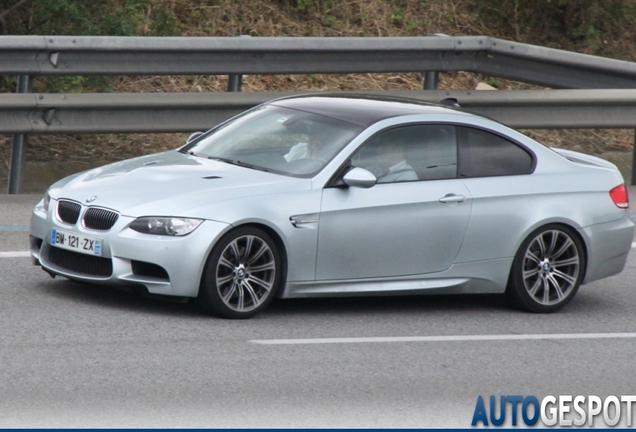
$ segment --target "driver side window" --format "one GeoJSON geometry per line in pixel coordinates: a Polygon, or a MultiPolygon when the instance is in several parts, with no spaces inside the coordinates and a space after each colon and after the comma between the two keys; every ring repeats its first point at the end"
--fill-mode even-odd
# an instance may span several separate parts
{"type": "Polygon", "coordinates": [[[412,125],[393,128],[381,132],[368,140],[352,158],[352,166],[365,168],[373,173],[378,179],[378,183],[390,183],[407,181],[455,178],[457,174],[457,149],[455,131],[455,127],[448,125],[430,125],[412,125]]]}

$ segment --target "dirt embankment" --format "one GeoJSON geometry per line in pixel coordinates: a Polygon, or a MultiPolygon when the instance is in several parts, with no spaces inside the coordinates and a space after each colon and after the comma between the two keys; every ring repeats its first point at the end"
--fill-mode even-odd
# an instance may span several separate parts
{"type": "MultiPolygon", "coordinates": [[[[257,36],[419,36],[440,33],[451,35],[486,35],[629,60],[636,59],[629,37],[636,27],[636,13],[627,0],[572,0],[562,1],[538,0],[532,3],[532,10],[520,3],[497,0],[432,0],[420,1],[398,0],[354,0],[347,2],[328,0],[247,0],[240,2],[161,0],[137,0],[112,4],[139,4],[141,8],[129,24],[131,34],[147,35],[220,36],[246,35],[257,36]],[[517,4],[516,9],[505,10],[512,3],[517,4]],[[537,10],[543,18],[536,20],[537,10]]],[[[182,134],[131,134],[127,135],[59,135],[30,137],[27,155],[29,161],[67,163],[88,167],[98,161],[112,161],[178,147],[186,136],[182,134]]],[[[35,91],[196,92],[226,91],[227,76],[168,76],[164,77],[64,78],[41,78],[35,81],[35,91]]],[[[421,73],[394,74],[245,76],[242,91],[365,90],[422,89],[421,73]]],[[[525,132],[547,145],[596,154],[629,152],[632,148],[633,130],[534,130],[525,132]]],[[[462,72],[440,74],[440,89],[474,89],[480,81],[499,89],[529,89],[535,86],[462,72]]],[[[11,14],[23,14],[25,18],[37,15],[48,2],[27,2],[11,14]]],[[[11,136],[0,136],[0,166],[9,167],[11,136]]],[[[65,25],[63,20],[47,31],[59,34],[82,30],[74,21],[65,25]]],[[[2,91],[12,90],[6,81],[2,91]]]]}

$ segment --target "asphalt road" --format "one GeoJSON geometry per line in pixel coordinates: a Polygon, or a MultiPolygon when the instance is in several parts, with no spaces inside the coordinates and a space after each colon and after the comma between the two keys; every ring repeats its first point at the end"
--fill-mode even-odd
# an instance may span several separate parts
{"type": "Polygon", "coordinates": [[[546,395],[635,395],[636,351],[636,255],[632,254],[623,273],[582,287],[573,302],[560,313],[549,315],[528,314],[509,309],[498,296],[443,296],[279,301],[251,321],[226,321],[205,316],[195,306],[144,298],[126,292],[53,279],[16,252],[26,252],[30,209],[40,196],[0,196],[0,427],[434,427],[470,427],[478,396],[521,394],[542,398],[546,395]],[[558,338],[570,334],[579,335],[576,339],[558,338]],[[494,335],[489,341],[474,336],[494,335]]]}

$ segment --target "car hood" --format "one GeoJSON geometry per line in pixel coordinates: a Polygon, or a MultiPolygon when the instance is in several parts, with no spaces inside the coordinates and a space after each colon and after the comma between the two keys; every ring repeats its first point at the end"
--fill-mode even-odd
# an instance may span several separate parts
{"type": "Polygon", "coordinates": [[[51,187],[50,193],[53,198],[66,198],[87,204],[114,209],[124,215],[136,217],[143,215],[187,215],[188,210],[212,203],[236,199],[286,192],[305,190],[310,188],[311,180],[294,178],[184,154],[177,151],[171,151],[118,162],[84,172],[62,180],[51,187]]]}

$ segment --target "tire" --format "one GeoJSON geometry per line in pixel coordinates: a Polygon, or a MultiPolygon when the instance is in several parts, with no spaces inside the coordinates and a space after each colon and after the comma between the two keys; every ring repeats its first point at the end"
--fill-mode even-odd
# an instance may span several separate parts
{"type": "Polygon", "coordinates": [[[253,227],[243,227],[229,232],[218,241],[209,256],[204,269],[197,302],[205,311],[222,318],[239,319],[251,318],[266,308],[274,297],[281,284],[283,266],[280,255],[274,242],[269,235],[260,229],[253,227]]]}
{"type": "Polygon", "coordinates": [[[537,313],[549,313],[558,311],[566,305],[574,296],[578,290],[585,273],[586,262],[584,248],[582,242],[572,229],[566,226],[553,224],[544,226],[532,232],[521,245],[514,259],[507,289],[506,295],[513,305],[524,310],[537,313]]]}

